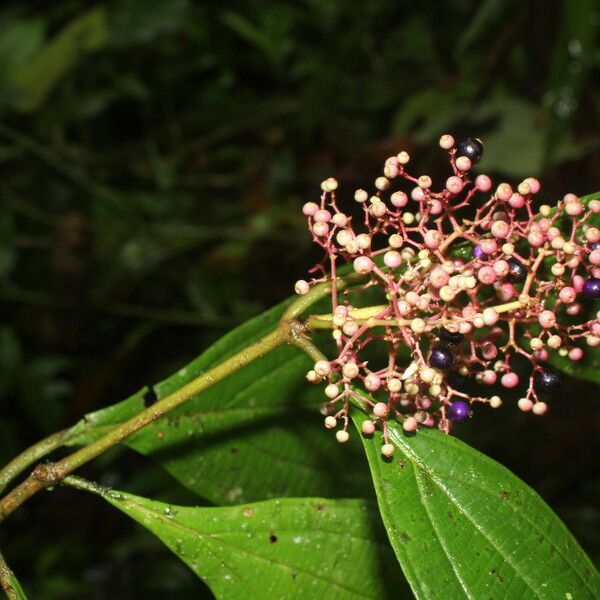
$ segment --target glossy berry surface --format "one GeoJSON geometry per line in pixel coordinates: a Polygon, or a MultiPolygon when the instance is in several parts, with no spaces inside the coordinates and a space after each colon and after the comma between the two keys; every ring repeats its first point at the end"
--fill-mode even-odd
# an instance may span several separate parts
{"type": "Polygon", "coordinates": [[[542,392],[552,392],[557,390],[561,384],[561,377],[558,372],[551,370],[543,370],[537,372],[534,378],[534,386],[537,391],[542,392]]]}
{"type": "Polygon", "coordinates": [[[524,281],[527,277],[527,268],[519,260],[512,258],[507,261],[509,266],[509,272],[506,278],[509,281],[513,283],[519,283],[524,281]]]}
{"type": "Polygon", "coordinates": [[[461,400],[457,400],[450,405],[448,412],[450,420],[457,422],[465,420],[469,416],[470,412],[470,407],[468,403],[461,400]]]}
{"type": "Polygon", "coordinates": [[[429,362],[432,367],[437,368],[443,370],[449,369],[453,365],[454,361],[454,355],[451,349],[444,345],[440,345],[433,348],[430,356],[429,362]]]}
{"type": "Polygon", "coordinates": [[[464,156],[470,159],[472,164],[477,164],[481,160],[483,153],[483,144],[477,139],[471,137],[459,142],[456,146],[456,157],[464,156]]]}
{"type": "Polygon", "coordinates": [[[596,278],[591,278],[584,282],[583,289],[583,294],[587,297],[593,299],[600,299],[600,279],[596,278]]]}
{"type": "Polygon", "coordinates": [[[455,345],[459,344],[464,339],[464,335],[458,332],[452,332],[445,328],[441,328],[438,333],[440,340],[446,343],[446,344],[455,345]]]}

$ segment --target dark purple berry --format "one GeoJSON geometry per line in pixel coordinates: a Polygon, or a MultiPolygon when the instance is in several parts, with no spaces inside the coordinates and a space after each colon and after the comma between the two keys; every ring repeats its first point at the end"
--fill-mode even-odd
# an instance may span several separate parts
{"type": "Polygon", "coordinates": [[[519,283],[524,281],[527,277],[527,268],[521,262],[514,258],[510,258],[507,262],[509,266],[509,272],[505,279],[513,283],[519,283]]]}
{"type": "Polygon", "coordinates": [[[594,299],[600,299],[600,279],[596,278],[590,278],[584,282],[583,287],[583,294],[589,298],[594,299]]]}
{"type": "Polygon", "coordinates": [[[454,356],[451,349],[444,345],[440,345],[433,348],[430,355],[429,362],[432,367],[437,368],[443,370],[449,369],[453,365],[454,361],[454,356]]]}
{"type": "Polygon", "coordinates": [[[486,260],[488,259],[488,255],[484,253],[480,245],[476,245],[473,249],[472,252],[472,256],[477,259],[482,260],[486,260]]]}
{"type": "Polygon", "coordinates": [[[548,393],[555,391],[561,386],[561,377],[559,373],[553,370],[541,370],[536,373],[534,379],[534,386],[536,391],[548,393]]]}
{"type": "Polygon", "coordinates": [[[483,145],[479,139],[473,138],[467,138],[456,145],[456,157],[464,156],[470,159],[472,164],[477,164],[481,160],[483,153],[483,145]]]}
{"type": "Polygon", "coordinates": [[[457,422],[465,420],[469,416],[470,412],[470,405],[466,402],[461,400],[457,400],[450,405],[448,412],[450,420],[457,422]]]}
{"type": "Polygon", "coordinates": [[[591,242],[588,246],[590,250],[590,251],[599,250],[600,248],[600,241],[592,243],[591,242]]]}
{"type": "Polygon", "coordinates": [[[458,332],[452,332],[445,328],[441,328],[438,333],[440,340],[450,345],[456,345],[460,343],[464,339],[464,335],[458,332]]]}

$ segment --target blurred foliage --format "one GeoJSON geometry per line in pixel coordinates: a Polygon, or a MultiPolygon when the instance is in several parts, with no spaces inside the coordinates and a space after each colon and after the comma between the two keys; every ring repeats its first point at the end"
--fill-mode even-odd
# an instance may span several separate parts
{"type": "MultiPolygon", "coordinates": [[[[346,192],[373,179],[386,156],[407,148],[424,172],[443,173],[436,142],[440,133],[476,134],[486,141],[485,171],[497,178],[542,177],[548,201],[569,190],[582,194],[597,189],[600,93],[593,83],[600,63],[597,41],[600,10],[592,0],[450,0],[443,2],[328,0],[196,2],[191,0],[5,1],[0,8],[0,397],[0,457],[4,461],[45,434],[170,373],[230,327],[285,296],[313,258],[298,207],[318,192],[318,183],[325,174],[338,176],[346,192]]],[[[28,509],[49,522],[46,532],[28,532],[5,552],[21,579],[40,598],[105,598],[197,597],[192,577],[162,553],[154,542],[90,501],[75,509],[82,528],[68,528],[74,518],[50,516],[71,496],[60,492],[28,509]],[[141,590],[130,587],[141,578],[123,576],[137,561],[166,576],[141,590]],[[97,518],[117,523],[102,529],[100,550],[86,546],[97,518]],[[32,565],[29,547],[43,547],[32,565]]],[[[581,524],[584,545],[598,553],[598,540],[588,537],[600,515],[591,498],[600,491],[589,444],[594,428],[560,425],[573,416],[563,408],[541,425],[514,415],[465,434],[541,491],[574,528],[581,524]],[[547,441],[549,435],[564,454],[546,457],[547,441]],[[509,449],[500,443],[510,427],[515,441],[509,449]]],[[[148,464],[129,456],[127,490],[140,493],[150,475],[134,473],[148,464]]],[[[157,476],[163,496],[174,484],[157,476]]],[[[588,399],[591,389],[577,383],[580,395],[588,399]]],[[[16,517],[14,531],[31,528],[16,517]]]]}

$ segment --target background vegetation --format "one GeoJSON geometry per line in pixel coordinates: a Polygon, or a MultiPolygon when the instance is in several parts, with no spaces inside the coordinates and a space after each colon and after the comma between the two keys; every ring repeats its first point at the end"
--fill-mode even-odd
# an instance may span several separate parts
{"type": "MultiPolygon", "coordinates": [[[[452,0],[417,4],[403,0],[330,0],[195,2],[191,0],[5,1],[0,10],[0,457],[4,462],[37,439],[172,372],[231,327],[290,294],[292,284],[314,259],[299,207],[316,196],[322,176],[336,175],[347,192],[374,179],[385,157],[407,148],[424,172],[442,173],[443,158],[436,146],[439,134],[478,135],[487,144],[482,169],[497,180],[539,176],[548,202],[569,191],[582,194],[598,190],[600,93],[594,83],[600,63],[597,41],[600,10],[592,0],[452,0]]],[[[39,497],[12,518],[2,532],[10,539],[9,561],[34,598],[198,598],[198,580],[149,534],[91,498],[60,490],[39,497]]],[[[508,406],[492,420],[480,415],[457,432],[461,437],[506,465],[542,494],[596,560],[600,557],[600,474],[597,466],[598,392],[591,384],[572,381],[542,420],[508,406]]],[[[159,469],[125,449],[102,458],[103,482],[144,495],[198,503],[159,469]],[[111,463],[119,455],[121,476],[111,472],[111,463]]]]}

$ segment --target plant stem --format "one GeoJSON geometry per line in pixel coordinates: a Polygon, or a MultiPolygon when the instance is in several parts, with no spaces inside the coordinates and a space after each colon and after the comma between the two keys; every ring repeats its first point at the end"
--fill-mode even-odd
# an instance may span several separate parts
{"type": "Polygon", "coordinates": [[[15,589],[15,586],[20,587],[12,571],[6,562],[2,554],[0,552],[0,585],[9,600],[18,600],[24,597],[21,593],[21,589],[15,589]]]}
{"type": "Polygon", "coordinates": [[[24,502],[39,491],[62,479],[79,467],[121,442],[128,437],[229,375],[286,342],[290,341],[289,327],[280,326],[275,330],[245,349],[216,366],[132,418],[122,423],[105,435],[79,450],[55,463],[38,465],[28,478],[3,498],[0,502],[0,521],[2,521],[24,502]]]}
{"type": "Polygon", "coordinates": [[[38,442],[23,452],[6,465],[0,472],[0,494],[10,482],[28,467],[62,445],[64,439],[68,433],[68,430],[63,430],[49,436],[38,442]]]}
{"type": "MultiPolygon", "coordinates": [[[[296,299],[285,311],[277,328],[256,342],[203,374],[132,418],[123,422],[106,434],[88,445],[56,462],[38,465],[30,475],[0,501],[0,523],[28,499],[39,491],[52,485],[61,480],[78,468],[198,394],[255,360],[285,343],[296,346],[316,361],[325,357],[320,351],[306,336],[307,326],[298,319],[308,307],[331,293],[332,285],[329,281],[316,286],[307,294],[296,299]]],[[[65,432],[60,432],[25,451],[0,472],[0,482],[8,482],[25,468],[58,446],[65,432]]],[[[365,278],[354,272],[336,281],[336,289],[340,291],[365,278]]]]}

